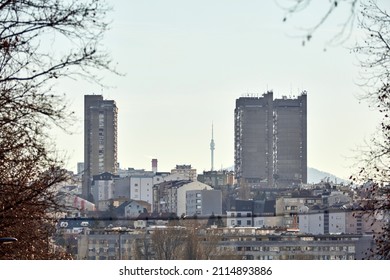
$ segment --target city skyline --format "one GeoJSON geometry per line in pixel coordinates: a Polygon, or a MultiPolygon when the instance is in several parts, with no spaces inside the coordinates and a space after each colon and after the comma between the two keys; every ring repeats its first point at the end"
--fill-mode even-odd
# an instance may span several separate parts
{"type": "Polygon", "coordinates": [[[387,31],[389,0],[383,7],[377,6],[382,0],[321,1],[281,0],[262,1],[254,0],[91,0],[83,1],[3,1],[0,11],[3,28],[0,37],[0,49],[4,57],[1,65],[0,132],[1,191],[0,202],[0,254],[2,260],[116,260],[120,267],[101,271],[100,278],[109,278],[113,275],[142,276],[276,276],[280,270],[270,265],[247,267],[236,265],[242,260],[390,260],[390,231],[388,155],[390,92],[387,71],[390,35],[387,31]],[[169,268],[157,261],[230,260],[227,264],[188,268],[176,263],[169,268]]]}
{"type": "MultiPolygon", "coordinates": [[[[210,169],[210,123],[214,125],[214,169],[233,167],[234,159],[234,117],[232,113],[235,99],[247,94],[260,95],[272,89],[276,98],[296,96],[305,89],[308,94],[308,166],[345,178],[349,177],[355,149],[371,136],[378,124],[378,114],[370,109],[365,101],[360,101],[356,98],[361,93],[357,84],[359,71],[356,60],[347,47],[353,44],[357,35],[354,31],[345,45],[330,47],[325,43],[337,28],[343,9],[315,35],[310,43],[303,47],[300,40],[294,37],[299,31],[299,27],[306,26],[311,18],[296,16],[290,24],[283,23],[284,11],[273,2],[246,1],[245,5],[238,1],[185,1],[168,0],[145,3],[141,1],[107,1],[113,6],[112,25],[103,42],[111,54],[119,72],[127,74],[125,76],[105,75],[103,81],[109,87],[103,88],[96,84],[80,80],[59,84],[59,90],[65,93],[78,120],[71,129],[75,133],[71,136],[58,131],[54,136],[60,149],[68,160],[67,169],[76,170],[77,162],[83,161],[82,100],[84,94],[103,94],[104,98],[116,100],[120,107],[118,114],[118,160],[122,168],[130,167],[150,170],[152,158],[158,159],[159,171],[169,171],[177,164],[190,164],[200,172],[210,169]]],[[[320,10],[319,4],[315,4],[313,9],[320,10]]]]}

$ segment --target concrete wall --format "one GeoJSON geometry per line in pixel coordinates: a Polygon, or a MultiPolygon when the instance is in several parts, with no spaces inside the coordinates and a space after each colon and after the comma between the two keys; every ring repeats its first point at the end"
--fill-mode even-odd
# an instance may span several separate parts
{"type": "Polygon", "coordinates": [[[210,214],[218,215],[222,215],[222,194],[220,190],[191,190],[186,192],[186,215],[192,216],[193,215],[212,215],[210,214]]]}
{"type": "Polygon", "coordinates": [[[212,187],[197,181],[196,181],[184,185],[178,188],[177,191],[177,208],[176,213],[178,216],[185,215],[186,213],[186,192],[190,190],[212,190],[212,187]]]}

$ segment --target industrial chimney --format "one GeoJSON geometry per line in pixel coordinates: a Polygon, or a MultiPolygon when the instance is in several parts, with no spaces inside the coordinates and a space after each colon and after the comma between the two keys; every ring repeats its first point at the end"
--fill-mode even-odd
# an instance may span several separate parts
{"type": "Polygon", "coordinates": [[[158,163],[157,159],[152,159],[152,171],[155,173],[157,173],[158,169],[157,166],[158,166],[157,162],[158,163]]]}

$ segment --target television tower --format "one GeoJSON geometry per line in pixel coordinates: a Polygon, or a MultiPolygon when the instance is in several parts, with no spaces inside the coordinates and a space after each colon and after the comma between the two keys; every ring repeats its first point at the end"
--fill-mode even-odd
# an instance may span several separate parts
{"type": "Polygon", "coordinates": [[[211,171],[215,170],[214,169],[214,155],[215,145],[213,137],[213,123],[212,126],[212,136],[210,144],[211,156],[211,171]]]}

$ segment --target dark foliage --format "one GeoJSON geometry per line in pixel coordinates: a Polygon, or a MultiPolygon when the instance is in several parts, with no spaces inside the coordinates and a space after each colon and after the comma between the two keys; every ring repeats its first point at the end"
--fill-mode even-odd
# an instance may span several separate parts
{"type": "Polygon", "coordinates": [[[72,114],[67,108],[64,96],[55,94],[54,87],[56,79],[78,75],[91,79],[97,79],[90,70],[95,69],[109,69],[109,61],[106,54],[100,51],[99,44],[103,34],[108,27],[104,17],[108,9],[103,2],[98,0],[79,1],[45,0],[0,0],[0,237],[11,236],[19,240],[14,244],[0,244],[0,255],[2,259],[41,259],[68,258],[52,241],[55,221],[61,208],[58,202],[56,186],[68,178],[66,171],[62,168],[63,164],[57,155],[48,135],[51,126],[58,126],[65,129],[71,120],[72,114]]]}

